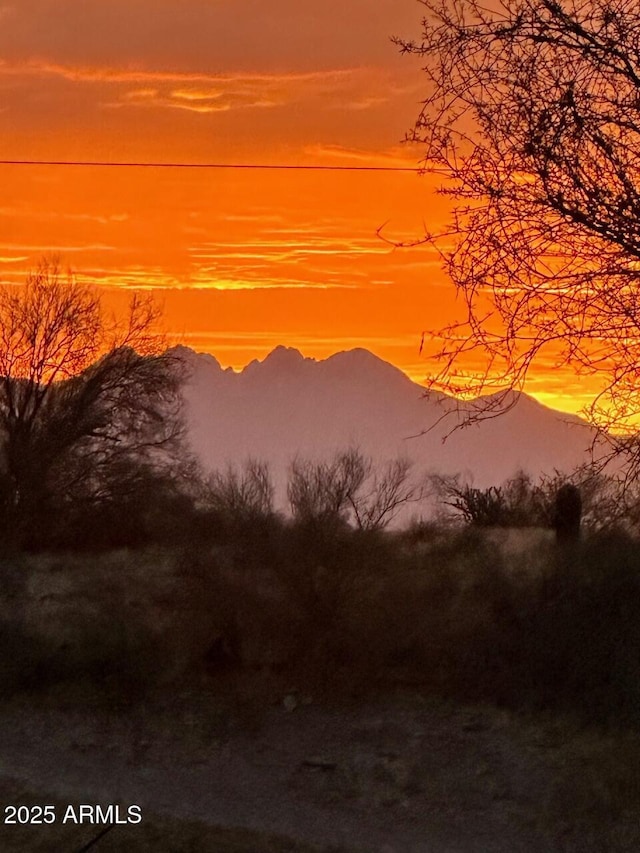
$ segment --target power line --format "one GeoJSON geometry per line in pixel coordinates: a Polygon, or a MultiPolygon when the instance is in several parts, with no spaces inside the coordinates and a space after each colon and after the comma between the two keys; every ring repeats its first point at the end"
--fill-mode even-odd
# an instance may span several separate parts
{"type": "Polygon", "coordinates": [[[140,168],[170,169],[251,170],[332,171],[363,172],[401,172],[422,173],[427,172],[431,174],[440,173],[444,174],[444,170],[430,169],[424,169],[419,167],[385,166],[362,166],[303,164],[299,165],[269,164],[204,163],[162,162],[139,162],[52,160],[42,160],[0,159],[0,166],[39,166],[72,167],[140,168]]]}

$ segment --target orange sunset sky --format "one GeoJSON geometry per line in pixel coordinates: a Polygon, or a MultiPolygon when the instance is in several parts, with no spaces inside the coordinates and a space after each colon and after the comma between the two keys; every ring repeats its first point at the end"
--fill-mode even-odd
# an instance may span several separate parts
{"type": "MultiPolygon", "coordinates": [[[[142,287],[157,291],[170,335],[195,349],[214,353],[223,365],[240,367],[281,343],[299,348],[307,356],[318,357],[362,345],[422,381],[434,367],[418,353],[422,330],[437,328],[458,316],[459,305],[434,253],[427,248],[394,249],[375,234],[381,225],[391,240],[412,240],[446,225],[446,202],[434,192],[442,179],[403,172],[315,172],[123,169],[0,165],[0,281],[20,281],[45,253],[58,252],[77,275],[117,294],[142,287]]],[[[421,5],[412,0],[18,0],[0,4],[0,159],[90,160],[349,165],[418,165],[420,151],[399,144],[418,112],[425,80],[415,59],[400,56],[388,37],[420,35],[421,5]]],[[[527,390],[549,404],[575,412],[590,399],[593,387],[548,363],[532,374],[527,390]]]]}

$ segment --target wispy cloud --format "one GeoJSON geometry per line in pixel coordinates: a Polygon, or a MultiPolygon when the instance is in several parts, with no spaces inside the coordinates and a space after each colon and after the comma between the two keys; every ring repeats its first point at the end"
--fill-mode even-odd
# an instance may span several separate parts
{"type": "Polygon", "coordinates": [[[385,166],[405,168],[417,168],[419,164],[419,156],[421,149],[416,146],[395,146],[389,149],[380,151],[346,147],[340,145],[317,144],[306,146],[304,150],[309,157],[316,160],[349,165],[362,165],[385,166]]]}
{"type": "Polygon", "coordinates": [[[226,343],[243,342],[258,342],[267,345],[278,345],[286,337],[289,346],[300,347],[311,345],[327,345],[332,347],[333,351],[341,349],[351,349],[361,347],[372,348],[376,346],[395,347],[403,347],[415,345],[415,336],[407,335],[352,335],[347,336],[323,334],[301,334],[292,336],[290,330],[263,332],[258,333],[254,331],[202,330],[194,329],[184,334],[186,338],[196,337],[201,339],[216,340],[226,343]]]}
{"type": "Polygon", "coordinates": [[[303,240],[286,240],[281,237],[277,240],[256,240],[249,243],[215,242],[206,242],[191,249],[192,258],[201,259],[251,259],[273,261],[304,261],[316,255],[328,255],[333,257],[353,255],[376,255],[388,253],[390,248],[375,237],[354,239],[327,237],[320,235],[306,234],[303,240]]]}
{"type": "Polygon", "coordinates": [[[26,60],[22,62],[0,61],[0,74],[14,76],[57,76],[68,80],[82,82],[140,83],[205,84],[215,85],[227,82],[261,82],[270,83],[323,81],[327,83],[351,77],[355,74],[362,73],[367,69],[339,69],[324,71],[280,73],[259,73],[255,72],[207,73],[198,71],[190,72],[127,67],[123,68],[99,66],[75,66],[36,60],[26,60]]]}
{"type": "MultiPolygon", "coordinates": [[[[15,220],[19,218],[26,219],[31,222],[60,221],[79,223],[88,223],[108,226],[122,224],[128,222],[130,218],[128,213],[99,214],[87,213],[73,213],[61,211],[39,211],[26,207],[0,208],[0,218],[15,220]]],[[[90,245],[88,249],[94,249],[90,245]]]]}
{"type": "Polygon", "coordinates": [[[114,252],[116,247],[99,243],[82,245],[25,244],[0,243],[0,251],[12,251],[47,254],[48,253],[60,253],[64,254],[69,253],[98,252],[114,252]]]}
{"type": "Polygon", "coordinates": [[[99,285],[104,288],[161,291],[179,290],[202,291],[301,290],[336,290],[353,288],[352,282],[316,280],[305,274],[298,276],[268,268],[245,268],[231,267],[227,270],[216,267],[197,266],[186,272],[175,273],[163,267],[138,265],[99,267],[86,265],[75,275],[78,281],[99,285]]]}
{"type": "MultiPolygon", "coordinates": [[[[246,353],[248,347],[257,352],[263,351],[264,355],[283,342],[290,346],[298,349],[304,354],[310,351],[316,353],[315,358],[324,358],[336,352],[360,347],[372,350],[406,350],[416,347],[416,335],[352,335],[354,336],[303,333],[293,334],[287,329],[264,332],[236,330],[208,330],[195,328],[180,334],[180,339],[191,346],[211,352],[231,356],[235,353],[246,353]],[[321,356],[316,355],[320,350],[321,356]]],[[[247,363],[232,358],[233,367],[247,363]]],[[[424,362],[421,370],[424,375],[424,362]]]]}
{"type": "Polygon", "coordinates": [[[318,233],[281,227],[263,229],[259,238],[239,241],[205,241],[188,248],[193,268],[189,278],[191,286],[233,289],[291,287],[330,289],[360,288],[367,283],[367,271],[361,264],[375,256],[388,254],[390,249],[373,235],[339,236],[335,233],[318,233]]]}
{"type": "Polygon", "coordinates": [[[386,70],[366,66],[306,72],[234,72],[212,73],[158,70],[132,67],[116,68],[93,66],[77,66],[34,60],[12,62],[0,61],[0,77],[19,78],[56,78],[78,84],[107,86],[114,93],[103,104],[109,107],[132,108],[149,107],[179,109],[204,114],[247,108],[267,108],[305,101],[321,99],[328,109],[365,110],[385,104],[396,87],[386,70]]]}

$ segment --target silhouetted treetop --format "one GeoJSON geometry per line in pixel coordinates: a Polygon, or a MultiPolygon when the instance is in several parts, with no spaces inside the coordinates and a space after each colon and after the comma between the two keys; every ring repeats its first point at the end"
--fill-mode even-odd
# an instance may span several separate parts
{"type": "MultiPolygon", "coordinates": [[[[439,331],[441,371],[433,383],[462,394],[523,386],[530,367],[544,357],[553,364],[603,376],[604,388],[590,411],[599,425],[629,427],[640,410],[639,381],[640,339],[640,7],[629,0],[507,0],[485,5],[477,0],[422,0],[426,11],[421,41],[397,41],[402,50],[421,58],[427,80],[427,96],[410,138],[424,145],[425,165],[440,167],[448,177],[442,191],[454,200],[453,218],[447,235],[427,235],[440,249],[444,265],[466,303],[465,321],[439,331]],[[470,379],[458,370],[471,359],[484,365],[484,371],[470,379]]],[[[636,444],[623,446],[635,458],[636,444]]],[[[494,408],[505,404],[495,397],[494,408]]]]}
{"type": "Polygon", "coordinates": [[[23,285],[0,287],[0,477],[2,481],[3,527],[19,543],[33,537],[33,530],[50,526],[77,507],[117,499],[119,490],[127,490],[125,483],[144,468],[159,476],[175,465],[181,453],[182,426],[180,416],[180,362],[164,352],[162,339],[153,328],[158,314],[151,301],[135,295],[123,320],[107,317],[96,290],[77,282],[70,274],[63,277],[57,261],[45,260],[23,285]]]}

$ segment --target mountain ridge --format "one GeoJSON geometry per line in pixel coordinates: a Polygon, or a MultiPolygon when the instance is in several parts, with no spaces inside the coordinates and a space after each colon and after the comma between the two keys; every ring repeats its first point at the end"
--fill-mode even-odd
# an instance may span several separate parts
{"type": "Polygon", "coordinates": [[[491,397],[463,402],[439,392],[431,392],[409,378],[405,373],[362,347],[340,352],[321,360],[303,356],[297,349],[280,346],[262,360],[255,359],[241,370],[224,369],[214,356],[182,347],[172,350],[186,363],[188,376],[184,391],[188,435],[193,449],[205,469],[209,470],[243,462],[249,456],[270,462],[276,481],[286,478],[286,470],[295,454],[323,459],[344,448],[356,446],[380,463],[399,455],[411,457],[419,468],[445,474],[462,473],[481,486],[501,482],[521,468],[535,476],[557,470],[567,472],[585,462],[594,433],[578,416],[560,412],[519,391],[515,405],[504,414],[463,429],[451,430],[460,412],[491,397]]]}
{"type": "MultiPolygon", "coordinates": [[[[238,370],[231,367],[223,368],[219,360],[211,353],[197,351],[185,345],[176,345],[167,351],[185,361],[202,360],[207,363],[213,363],[222,372],[239,376],[249,373],[262,372],[265,366],[298,366],[304,363],[312,365],[334,365],[347,366],[351,369],[358,367],[362,368],[369,364],[388,371],[388,375],[395,375],[419,389],[423,395],[436,399],[449,400],[463,411],[476,405],[481,406],[493,398],[503,394],[503,392],[496,392],[465,400],[459,399],[452,395],[430,389],[413,380],[400,368],[386,361],[365,348],[357,347],[336,352],[322,359],[305,356],[296,348],[279,344],[262,359],[254,359],[238,370]]],[[[515,405],[520,405],[522,400],[570,422],[575,422],[589,426],[587,422],[577,414],[562,411],[546,404],[523,391],[512,390],[507,392],[507,396],[513,396],[517,398],[515,405]]]]}

